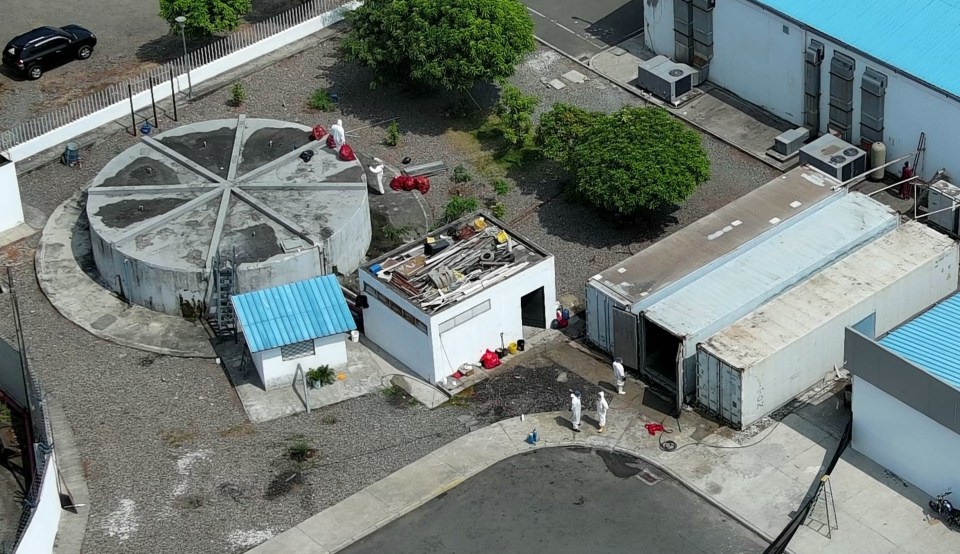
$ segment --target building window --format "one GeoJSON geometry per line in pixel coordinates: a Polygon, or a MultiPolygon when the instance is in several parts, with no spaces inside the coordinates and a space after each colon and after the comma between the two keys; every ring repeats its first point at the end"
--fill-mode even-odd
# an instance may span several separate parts
{"type": "Polygon", "coordinates": [[[440,333],[443,333],[460,325],[470,320],[491,309],[491,302],[488,300],[483,303],[452,318],[440,324],[438,328],[440,333]]]}
{"type": "Polygon", "coordinates": [[[282,346],[280,347],[281,353],[281,357],[283,361],[289,361],[311,356],[315,354],[314,342],[313,339],[282,346]]]}
{"type": "Polygon", "coordinates": [[[374,298],[426,335],[428,332],[427,325],[421,321],[380,292],[366,283],[364,285],[364,291],[370,298],[374,298]]]}

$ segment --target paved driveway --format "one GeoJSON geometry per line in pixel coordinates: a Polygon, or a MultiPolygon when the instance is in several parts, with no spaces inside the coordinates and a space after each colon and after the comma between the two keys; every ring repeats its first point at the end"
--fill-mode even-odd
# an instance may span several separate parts
{"type": "Polygon", "coordinates": [[[508,458],[342,551],[351,554],[382,553],[501,553],[518,552],[539,553],[630,552],[738,554],[763,551],[767,543],[683,486],[643,462],[622,455],[582,448],[548,448],[508,458]],[[643,480],[644,475],[656,481],[652,486],[643,480]]]}
{"type": "Polygon", "coordinates": [[[643,27],[643,0],[522,0],[529,10],[534,21],[537,36],[574,58],[584,61],[608,47],[616,44],[643,27]]]}

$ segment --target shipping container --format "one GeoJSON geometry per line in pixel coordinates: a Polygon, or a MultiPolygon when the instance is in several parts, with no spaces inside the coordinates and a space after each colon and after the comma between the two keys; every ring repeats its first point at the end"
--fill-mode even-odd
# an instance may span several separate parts
{"type": "MultiPolygon", "coordinates": [[[[614,335],[621,336],[621,342],[639,342],[642,333],[637,315],[661,298],[710,271],[730,257],[788,226],[793,220],[843,192],[834,190],[839,182],[816,169],[800,166],[790,171],[697,221],[671,234],[618,264],[594,276],[587,282],[585,296],[588,341],[608,353],[639,351],[641,346],[615,345],[614,335]]],[[[639,360],[624,357],[625,365],[638,370],[639,360]]]]}
{"type": "Polygon", "coordinates": [[[733,427],[742,428],[767,415],[833,374],[834,368],[843,366],[845,328],[850,326],[871,337],[883,334],[957,290],[958,249],[955,241],[920,223],[909,222],[830,266],[697,346],[697,401],[704,409],[733,427]]]}

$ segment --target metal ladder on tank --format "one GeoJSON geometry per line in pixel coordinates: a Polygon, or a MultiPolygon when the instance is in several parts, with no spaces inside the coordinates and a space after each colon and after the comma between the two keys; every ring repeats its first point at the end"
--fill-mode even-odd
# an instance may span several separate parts
{"type": "Polygon", "coordinates": [[[236,337],[237,333],[235,314],[230,298],[235,289],[236,279],[235,249],[230,260],[224,260],[220,254],[215,257],[213,270],[214,284],[214,309],[215,331],[220,340],[230,335],[236,337]]]}

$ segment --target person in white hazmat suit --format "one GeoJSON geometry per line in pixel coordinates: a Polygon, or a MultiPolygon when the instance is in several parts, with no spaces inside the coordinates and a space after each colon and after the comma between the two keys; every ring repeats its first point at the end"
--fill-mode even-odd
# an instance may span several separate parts
{"type": "Polygon", "coordinates": [[[334,140],[336,149],[339,150],[341,146],[345,143],[345,131],[342,125],[342,120],[338,119],[336,124],[331,126],[330,133],[334,140]]]}
{"type": "Polygon", "coordinates": [[[580,432],[581,412],[581,395],[580,391],[575,391],[571,393],[571,423],[575,432],[580,432]]]}
{"type": "Polygon", "coordinates": [[[614,373],[614,378],[617,388],[618,394],[623,395],[625,394],[623,388],[625,380],[625,372],[621,357],[618,357],[613,360],[612,366],[614,373]]]}
{"type": "Polygon", "coordinates": [[[598,395],[597,406],[598,429],[600,433],[604,432],[606,425],[606,420],[609,406],[605,398],[604,392],[601,390],[598,395]]]}
{"type": "Polygon", "coordinates": [[[374,158],[374,165],[369,166],[369,171],[376,176],[377,186],[378,191],[381,195],[385,193],[383,185],[384,163],[378,158],[374,158]]]}

